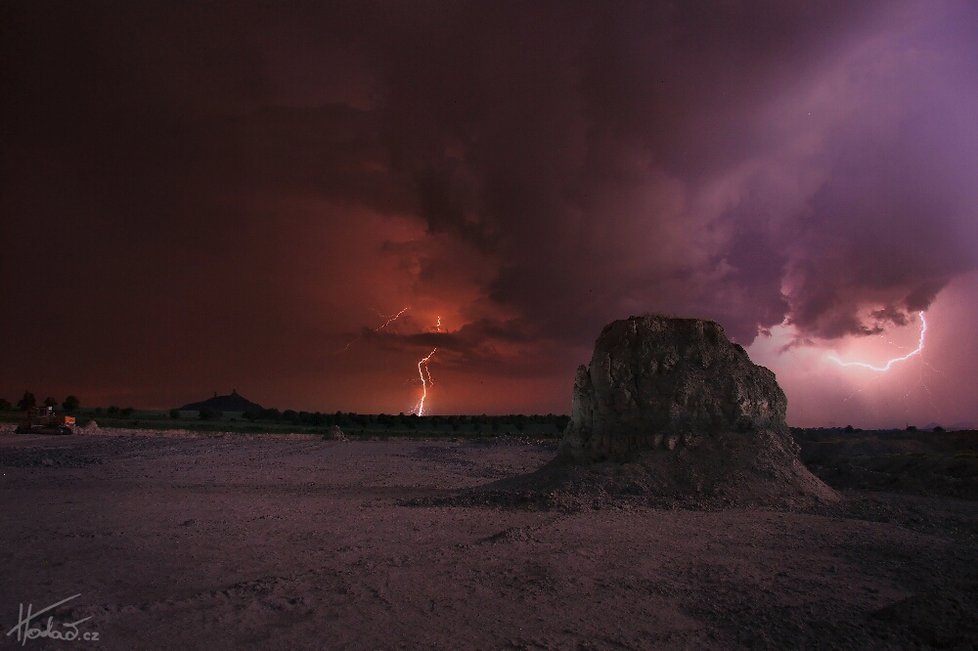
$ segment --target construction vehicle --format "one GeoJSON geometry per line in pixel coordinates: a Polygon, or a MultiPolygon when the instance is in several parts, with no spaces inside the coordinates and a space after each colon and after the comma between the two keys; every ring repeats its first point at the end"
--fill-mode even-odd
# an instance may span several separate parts
{"type": "Polygon", "coordinates": [[[40,406],[28,409],[24,420],[17,426],[16,433],[64,434],[75,434],[76,418],[73,416],[56,414],[52,406],[40,406]]]}

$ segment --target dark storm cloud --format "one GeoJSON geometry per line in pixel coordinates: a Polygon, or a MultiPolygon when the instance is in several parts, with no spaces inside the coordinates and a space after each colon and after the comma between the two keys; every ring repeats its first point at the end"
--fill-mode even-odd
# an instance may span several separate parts
{"type": "Polygon", "coordinates": [[[805,335],[829,337],[878,331],[862,322],[864,307],[895,311],[890,323],[904,322],[907,310],[924,309],[947,281],[975,265],[960,228],[974,219],[975,130],[966,118],[976,110],[974,73],[959,62],[975,59],[975,43],[957,25],[973,19],[974,10],[958,4],[914,5],[755,3],[640,4],[471,7],[453,20],[410,25],[412,36],[385,73],[391,91],[384,106],[401,165],[418,176],[422,214],[433,232],[451,230],[499,253],[501,272],[488,291],[497,302],[514,305],[539,330],[576,338],[630,309],[691,310],[722,320],[741,341],[787,318],[805,335]]]}
{"type": "MultiPolygon", "coordinates": [[[[407,353],[426,346],[445,346],[444,363],[479,371],[521,365],[551,374],[612,319],[651,310],[716,318],[743,344],[787,318],[802,340],[878,332],[929,306],[948,282],[975,267],[978,150],[975,7],[965,2],[716,2],[4,3],[2,10],[2,204],[5,239],[24,243],[3,258],[3,296],[33,315],[0,333],[11,348],[54,339],[58,355],[82,347],[128,351],[153,341],[167,360],[174,350],[214,347],[212,365],[314,366],[311,352],[353,330],[363,303],[380,295],[389,311],[414,301],[458,312],[450,333],[428,333],[420,313],[411,330],[364,331],[364,340],[407,353]],[[57,310],[37,298],[47,290],[87,296],[74,310],[82,325],[66,333],[57,310]],[[44,254],[71,264],[38,270],[24,283],[18,273],[44,254]]],[[[12,368],[30,366],[26,353],[3,350],[12,368]]]]}
{"type": "Polygon", "coordinates": [[[367,345],[371,345],[391,351],[413,351],[422,355],[437,347],[438,353],[437,364],[440,369],[449,368],[475,374],[539,375],[548,369],[540,369],[539,365],[547,362],[547,355],[553,354],[552,344],[529,329],[523,320],[480,319],[466,324],[457,330],[440,332],[436,331],[412,332],[410,324],[401,332],[394,328],[380,330],[364,328],[358,337],[367,345]]]}

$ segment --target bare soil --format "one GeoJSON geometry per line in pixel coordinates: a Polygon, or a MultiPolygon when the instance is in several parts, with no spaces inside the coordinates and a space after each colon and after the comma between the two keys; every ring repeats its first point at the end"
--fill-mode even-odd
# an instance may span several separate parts
{"type": "Polygon", "coordinates": [[[99,634],[99,642],[28,640],[22,648],[177,649],[439,649],[854,648],[975,648],[978,637],[978,502],[954,497],[844,489],[841,503],[790,510],[756,508],[688,509],[630,499],[575,503],[452,504],[450,497],[468,489],[532,472],[553,458],[555,445],[523,441],[324,441],[312,436],[191,435],[103,430],[96,434],[61,437],[0,433],[0,603],[1,647],[19,647],[15,632],[20,604],[38,609],[79,593],[78,597],[32,623],[39,628],[53,612],[53,628],[89,616],[77,629],[99,634]]]}

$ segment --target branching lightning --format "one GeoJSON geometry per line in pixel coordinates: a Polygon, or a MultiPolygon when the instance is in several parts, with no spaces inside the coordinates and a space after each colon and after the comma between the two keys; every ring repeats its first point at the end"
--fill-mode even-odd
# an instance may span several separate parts
{"type": "MultiPolygon", "coordinates": [[[[422,387],[421,395],[416,404],[414,411],[418,416],[423,416],[425,412],[425,406],[428,395],[428,389],[434,385],[434,380],[429,367],[429,362],[438,350],[437,346],[417,362],[417,368],[422,387]]],[[[379,315],[385,320],[373,329],[374,332],[380,332],[396,321],[409,310],[411,306],[405,306],[395,314],[389,315],[379,315]]],[[[358,336],[349,342],[336,353],[346,352],[362,336],[358,336]]],[[[442,323],[441,316],[437,316],[434,331],[438,333],[442,333],[442,323]]]]}
{"type": "Polygon", "coordinates": [[[403,315],[407,311],[410,309],[410,306],[404,306],[400,311],[393,315],[388,318],[385,322],[375,329],[375,331],[379,331],[384,329],[403,315]]]}
{"type": "MultiPolygon", "coordinates": [[[[384,322],[372,330],[378,332],[384,329],[397,320],[406,312],[411,309],[410,306],[405,306],[395,314],[389,316],[381,314],[381,318],[385,318],[384,322]]],[[[350,341],[341,349],[337,353],[342,353],[346,351],[357,341],[362,337],[358,336],[350,341]]]]}
{"type": "Polygon", "coordinates": [[[428,387],[435,385],[428,366],[429,362],[432,356],[437,352],[438,348],[436,346],[428,355],[419,360],[417,364],[418,372],[422,386],[422,394],[416,406],[416,415],[423,416],[428,387]]]}
{"type": "Polygon", "coordinates": [[[834,354],[829,354],[828,358],[839,365],[845,367],[859,367],[878,372],[885,372],[890,370],[893,365],[907,360],[921,353],[924,347],[927,325],[923,310],[917,313],[921,322],[921,326],[919,338],[917,346],[914,350],[903,356],[891,359],[882,366],[877,366],[864,362],[853,361],[849,362],[844,362],[834,354]]]}
{"type": "MultiPolygon", "coordinates": [[[[422,393],[416,406],[415,413],[419,416],[423,416],[429,386],[434,386],[434,381],[430,372],[429,363],[432,358],[439,348],[435,347],[429,354],[419,360],[417,364],[418,372],[422,386],[422,393]]],[[[440,315],[436,319],[435,331],[440,333],[442,325],[440,315]]]]}

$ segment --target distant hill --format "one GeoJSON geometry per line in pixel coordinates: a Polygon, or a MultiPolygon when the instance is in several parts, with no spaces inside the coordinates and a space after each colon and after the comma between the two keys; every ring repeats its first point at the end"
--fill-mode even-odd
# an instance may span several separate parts
{"type": "Polygon", "coordinates": [[[960,421],[962,422],[957,422],[950,425],[941,425],[940,423],[932,422],[921,428],[922,430],[929,431],[933,431],[935,427],[941,427],[947,431],[967,431],[976,429],[976,424],[972,421],[960,421]]]}
{"type": "Polygon", "coordinates": [[[213,397],[203,401],[187,404],[179,408],[182,412],[184,410],[189,411],[205,409],[210,409],[225,412],[234,412],[259,411],[264,408],[260,405],[248,400],[233,390],[230,395],[218,395],[215,393],[213,397]]]}
{"type": "Polygon", "coordinates": [[[978,425],[973,421],[963,421],[952,424],[948,429],[950,430],[955,431],[975,430],[978,429],[978,425]]]}

